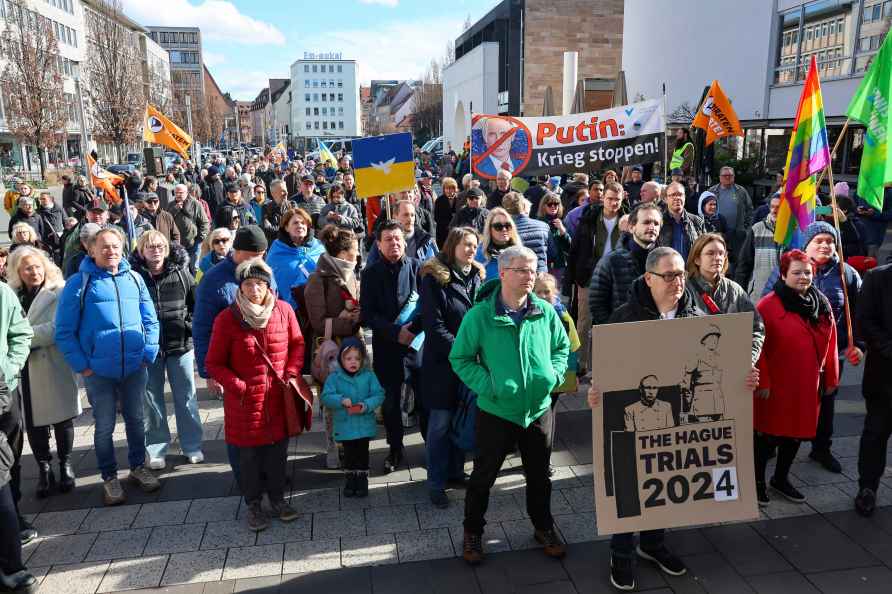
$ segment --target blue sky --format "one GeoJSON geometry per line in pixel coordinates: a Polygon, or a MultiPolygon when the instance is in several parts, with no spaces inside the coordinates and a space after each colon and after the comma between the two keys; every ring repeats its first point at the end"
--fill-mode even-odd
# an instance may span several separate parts
{"type": "Polygon", "coordinates": [[[500,0],[292,0],[122,0],[125,13],[142,25],[197,26],[202,29],[204,60],[221,89],[242,100],[252,100],[271,78],[290,78],[290,65],[306,51],[321,52],[342,52],[345,59],[357,59],[360,82],[365,85],[370,79],[403,79],[420,77],[432,59],[444,56],[447,40],[458,36],[467,15],[474,23],[500,0]]]}

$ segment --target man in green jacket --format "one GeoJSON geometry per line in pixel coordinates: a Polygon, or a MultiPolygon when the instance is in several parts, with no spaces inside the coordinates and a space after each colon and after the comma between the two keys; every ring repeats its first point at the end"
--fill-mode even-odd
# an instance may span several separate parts
{"type": "Polygon", "coordinates": [[[551,485],[548,470],[551,448],[550,437],[554,414],[550,407],[552,390],[563,382],[569,351],[569,339],[553,306],[532,294],[537,268],[537,258],[534,252],[522,246],[512,246],[499,255],[499,279],[485,284],[479,291],[476,304],[462,321],[449,357],[454,371],[465,385],[477,394],[476,458],[466,493],[463,556],[469,564],[479,563],[483,559],[482,537],[490,490],[507,455],[516,447],[520,450],[526,477],[527,508],[535,530],[534,536],[549,557],[562,558],[566,548],[554,528],[550,509],[551,485]]]}

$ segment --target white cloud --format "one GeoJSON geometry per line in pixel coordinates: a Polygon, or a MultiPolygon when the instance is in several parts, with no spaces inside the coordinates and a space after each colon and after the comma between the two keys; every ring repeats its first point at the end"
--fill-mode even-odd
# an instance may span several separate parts
{"type": "Polygon", "coordinates": [[[363,4],[375,4],[382,5],[390,7],[395,7],[399,4],[399,0],[359,0],[363,4]]]}
{"type": "Polygon", "coordinates": [[[303,44],[306,51],[340,51],[345,59],[356,59],[360,83],[366,84],[372,79],[416,79],[421,77],[434,58],[441,60],[445,53],[446,43],[461,33],[462,19],[427,19],[413,22],[391,22],[374,28],[329,30],[322,35],[305,39],[303,44]]]}
{"type": "Polygon", "coordinates": [[[200,27],[203,39],[253,45],[285,45],[285,36],[275,25],[258,20],[245,15],[230,1],[222,0],[205,0],[196,5],[187,0],[123,0],[123,7],[126,15],[145,26],[193,26],[200,27]]]}

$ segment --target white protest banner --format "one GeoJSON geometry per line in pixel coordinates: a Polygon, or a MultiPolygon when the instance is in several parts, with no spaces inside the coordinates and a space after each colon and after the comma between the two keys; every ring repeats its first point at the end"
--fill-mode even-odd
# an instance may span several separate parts
{"type": "Polygon", "coordinates": [[[753,461],[752,393],[744,385],[751,366],[752,312],[632,323],[600,325],[593,328],[593,377],[602,393],[601,404],[593,410],[593,455],[597,525],[599,535],[727,521],[758,518],[753,461]]]}
{"type": "Polygon", "coordinates": [[[524,117],[478,114],[473,115],[471,137],[472,167],[474,174],[487,179],[494,179],[499,170],[505,170],[516,176],[528,176],[541,174],[586,171],[591,167],[619,167],[662,160],[665,137],[665,122],[661,99],[648,101],[597,111],[560,116],[524,117]]]}

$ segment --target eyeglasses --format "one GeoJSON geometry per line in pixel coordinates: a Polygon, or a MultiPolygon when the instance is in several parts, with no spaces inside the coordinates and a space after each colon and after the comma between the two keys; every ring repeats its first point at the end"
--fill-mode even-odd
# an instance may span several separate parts
{"type": "Polygon", "coordinates": [[[680,197],[684,197],[684,193],[678,192],[675,192],[671,193],[667,193],[667,197],[671,198],[680,197]]]}
{"type": "Polygon", "coordinates": [[[164,244],[148,244],[144,246],[144,249],[148,251],[160,251],[164,250],[165,246],[164,244]]]}
{"type": "Polygon", "coordinates": [[[150,204],[158,204],[160,200],[156,199],[149,199],[151,200],[146,200],[145,203],[150,204]]]}
{"type": "Polygon", "coordinates": [[[534,269],[521,267],[519,268],[505,268],[508,270],[514,271],[520,274],[531,276],[535,276],[538,272],[534,269]]]}
{"type": "Polygon", "coordinates": [[[652,271],[648,271],[648,273],[659,277],[667,283],[671,283],[679,280],[683,281],[686,277],[686,272],[673,272],[661,273],[652,271]]]}
{"type": "Polygon", "coordinates": [[[550,203],[546,203],[546,207],[556,207],[560,206],[560,203],[558,202],[548,202],[550,203]]]}
{"type": "Polygon", "coordinates": [[[505,231],[509,230],[513,227],[513,223],[502,223],[499,222],[491,224],[491,228],[496,231],[505,231]]]}
{"type": "Polygon", "coordinates": [[[225,244],[231,241],[231,238],[225,237],[223,238],[218,238],[213,240],[213,245],[220,245],[225,244]]]}

